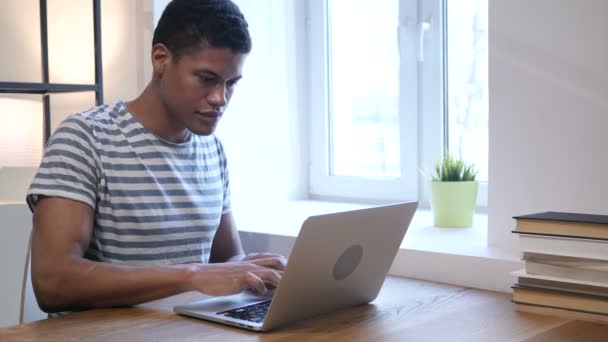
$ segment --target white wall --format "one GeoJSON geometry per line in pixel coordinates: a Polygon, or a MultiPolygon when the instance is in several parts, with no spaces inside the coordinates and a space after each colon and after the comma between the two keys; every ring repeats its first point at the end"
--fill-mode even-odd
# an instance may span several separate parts
{"type": "Polygon", "coordinates": [[[157,24],[164,9],[168,4],[171,0],[154,0],[153,3],[153,22],[155,28],[157,24]]]}
{"type": "Polygon", "coordinates": [[[235,206],[245,206],[252,203],[268,202],[303,198],[307,195],[308,166],[308,146],[303,142],[307,140],[308,128],[307,82],[297,80],[306,80],[305,67],[305,52],[304,20],[305,2],[293,0],[236,0],[249,23],[254,48],[245,62],[243,74],[226,114],[219,126],[218,133],[226,148],[231,175],[231,187],[235,206]]]}
{"type": "MultiPolygon", "coordinates": [[[[119,100],[132,100],[141,93],[151,78],[152,73],[150,59],[152,32],[152,0],[105,0],[101,1],[102,51],[104,94],[104,102],[108,103],[119,100]]],[[[62,50],[50,50],[51,58],[53,51],[57,54],[56,60],[68,60],[62,64],[53,64],[51,59],[51,80],[57,82],[94,82],[93,49],[88,46],[92,37],[92,13],[90,1],[74,0],[55,0],[48,3],[54,3],[55,12],[48,15],[63,19],[48,23],[51,31],[65,31],[74,30],[72,20],[63,17],[68,13],[72,12],[84,13],[80,17],[89,18],[87,25],[79,29],[76,35],[81,44],[76,46],[71,44],[62,50]],[[77,58],[69,57],[76,54],[77,58]],[[70,65],[80,66],[75,68],[70,65]]],[[[93,93],[55,95],[51,96],[52,125],[53,129],[68,115],[93,107],[95,98],[93,93]]],[[[52,46],[54,42],[50,41],[49,45],[52,46]]],[[[57,35],[57,41],[61,37],[57,35]]]]}
{"type": "Polygon", "coordinates": [[[489,2],[490,95],[489,206],[489,244],[506,244],[516,251],[515,239],[510,231],[515,227],[511,216],[541,211],[564,211],[607,214],[608,180],[605,175],[608,164],[608,154],[605,150],[608,145],[608,23],[608,1],[600,0],[571,1],[567,0],[500,0],[489,2]]]}

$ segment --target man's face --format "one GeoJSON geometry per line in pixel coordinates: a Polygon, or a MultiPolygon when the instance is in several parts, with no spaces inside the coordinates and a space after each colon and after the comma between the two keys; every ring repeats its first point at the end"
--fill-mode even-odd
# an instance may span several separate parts
{"type": "Polygon", "coordinates": [[[181,130],[186,129],[197,135],[209,135],[213,133],[231,98],[237,81],[241,78],[242,68],[246,55],[234,52],[230,49],[226,48],[201,47],[196,51],[182,55],[176,63],[170,53],[164,63],[160,80],[160,95],[176,128],[181,130]]]}

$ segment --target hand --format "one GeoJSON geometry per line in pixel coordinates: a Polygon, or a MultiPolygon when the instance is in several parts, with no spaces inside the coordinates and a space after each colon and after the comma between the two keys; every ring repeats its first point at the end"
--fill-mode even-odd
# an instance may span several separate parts
{"type": "Polygon", "coordinates": [[[271,267],[280,271],[284,271],[287,263],[287,259],[281,255],[277,254],[269,253],[250,253],[243,258],[242,261],[249,261],[267,259],[276,259],[272,262],[276,263],[269,267],[271,267]]]}
{"type": "MultiPolygon", "coordinates": [[[[250,253],[241,260],[246,261],[258,260],[269,259],[275,259],[276,264],[269,266],[280,271],[284,271],[287,263],[287,259],[281,255],[277,254],[269,253],[250,253]]],[[[272,291],[276,289],[276,286],[272,284],[266,283],[266,288],[272,291]]],[[[257,293],[256,289],[246,289],[252,292],[257,293]]]]}
{"type": "Polygon", "coordinates": [[[277,287],[283,274],[284,264],[277,256],[271,257],[254,258],[250,260],[212,264],[198,264],[189,266],[192,272],[187,290],[195,290],[213,296],[221,296],[239,293],[247,289],[251,289],[257,293],[262,295],[267,294],[269,287],[277,287]]]}

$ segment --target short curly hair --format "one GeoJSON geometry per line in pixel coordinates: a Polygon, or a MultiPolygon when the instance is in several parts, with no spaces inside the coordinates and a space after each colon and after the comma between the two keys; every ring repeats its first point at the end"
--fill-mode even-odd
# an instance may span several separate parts
{"type": "Polygon", "coordinates": [[[163,12],[155,30],[151,46],[162,43],[171,51],[176,61],[184,54],[194,51],[205,44],[217,48],[230,48],[233,52],[246,54],[251,51],[252,45],[247,22],[239,7],[230,0],[172,0],[167,6],[163,12]]]}

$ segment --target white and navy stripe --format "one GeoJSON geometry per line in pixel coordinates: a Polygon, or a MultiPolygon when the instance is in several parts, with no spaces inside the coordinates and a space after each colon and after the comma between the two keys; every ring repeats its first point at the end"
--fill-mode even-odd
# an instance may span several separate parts
{"type": "Polygon", "coordinates": [[[170,264],[208,261],[212,241],[222,214],[230,211],[230,194],[226,159],[220,141],[214,136],[199,136],[192,134],[187,142],[176,144],[161,139],[145,128],[128,111],[122,101],[113,104],[100,106],[83,113],[70,116],[60,124],[50,140],[40,167],[28,192],[28,203],[33,207],[40,195],[67,198],[85,203],[95,209],[95,225],[91,242],[85,256],[90,259],[107,262],[133,264],[170,264]]]}

